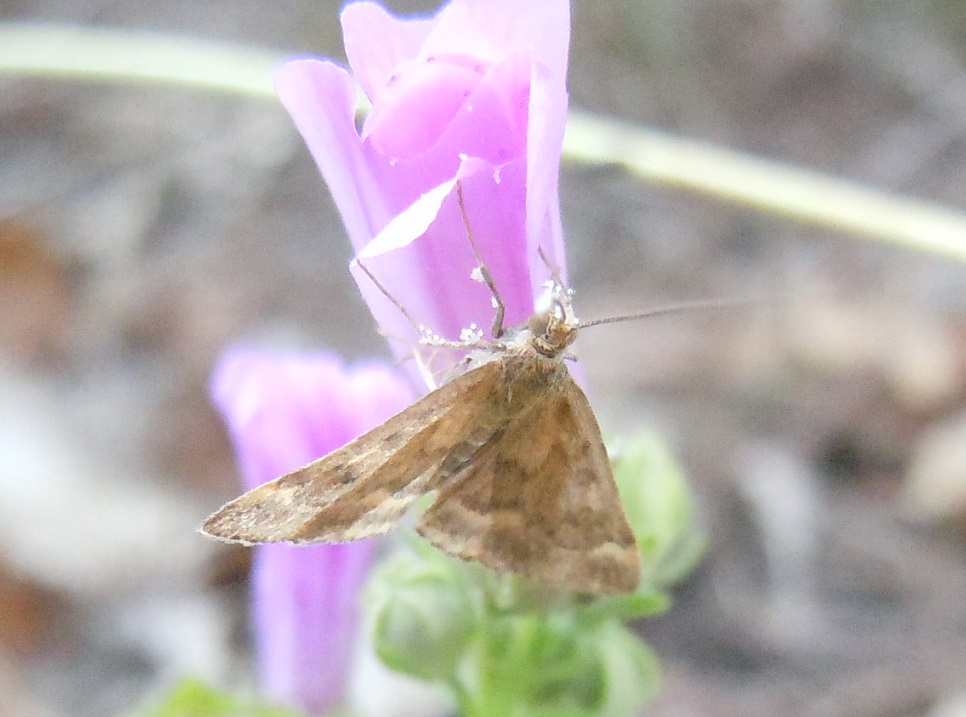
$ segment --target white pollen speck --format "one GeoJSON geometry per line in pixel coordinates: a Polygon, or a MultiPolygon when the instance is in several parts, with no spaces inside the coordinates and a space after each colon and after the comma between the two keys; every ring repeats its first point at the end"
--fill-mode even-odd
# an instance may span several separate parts
{"type": "Polygon", "coordinates": [[[461,161],[465,161],[468,159],[468,155],[465,153],[460,153],[459,152],[458,157],[461,161]]]}
{"type": "Polygon", "coordinates": [[[494,183],[498,185],[501,184],[501,168],[497,167],[493,173],[493,177],[494,183]]]}
{"type": "Polygon", "coordinates": [[[461,342],[468,343],[476,342],[481,340],[483,336],[483,332],[478,329],[474,323],[468,328],[461,329],[460,340],[461,342]]]}
{"type": "Polygon", "coordinates": [[[496,298],[497,297],[491,297],[491,306],[494,310],[499,308],[499,303],[496,298]]]}
{"type": "Polygon", "coordinates": [[[391,167],[395,167],[398,163],[399,159],[395,157],[394,157],[389,160],[389,166],[391,167]]]}
{"type": "Polygon", "coordinates": [[[484,279],[481,268],[478,266],[472,270],[470,274],[470,278],[478,283],[484,283],[484,279]]]}

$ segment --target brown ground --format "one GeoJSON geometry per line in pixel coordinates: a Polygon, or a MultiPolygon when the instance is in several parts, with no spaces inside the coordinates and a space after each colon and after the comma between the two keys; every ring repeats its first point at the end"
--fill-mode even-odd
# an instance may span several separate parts
{"type": "MultiPolygon", "coordinates": [[[[332,347],[351,359],[384,352],[344,268],[350,254],[336,213],[287,117],[276,104],[178,90],[0,79],[0,715],[94,715],[121,712],[173,677],[191,671],[216,679],[239,672],[223,645],[238,629],[238,595],[219,588],[239,573],[192,531],[199,518],[234,490],[232,456],[205,393],[206,373],[221,349],[238,341],[293,348],[332,347]]],[[[719,717],[746,715],[892,717],[965,714],[966,648],[966,271],[962,265],[798,225],[679,191],[639,184],[616,169],[565,166],[562,205],[582,316],[616,314],[679,298],[791,294],[789,305],[601,328],[579,346],[604,425],[648,424],[668,436],[693,481],[710,537],[710,552],[668,615],[641,626],[666,665],[666,689],[650,714],[719,717]]],[[[966,13],[957,2],[888,0],[576,2],[571,67],[573,105],[966,209],[966,13]]],[[[0,19],[30,18],[165,30],[275,47],[340,54],[335,1],[271,4],[237,0],[123,3],[116,0],[6,0],[0,19]]]]}

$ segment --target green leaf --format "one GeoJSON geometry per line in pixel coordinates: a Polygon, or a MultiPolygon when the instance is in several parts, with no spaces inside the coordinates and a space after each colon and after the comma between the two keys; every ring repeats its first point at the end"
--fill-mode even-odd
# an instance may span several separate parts
{"type": "Polygon", "coordinates": [[[622,442],[614,461],[615,476],[631,526],[637,539],[642,559],[642,590],[646,592],[667,587],[683,578],[691,571],[703,555],[705,540],[695,523],[694,505],[689,486],[680,468],[663,442],[652,434],[642,433],[633,440],[622,442]]]}
{"type": "Polygon", "coordinates": [[[636,635],[623,626],[616,623],[603,626],[598,642],[601,650],[601,658],[606,678],[606,699],[597,715],[601,717],[627,717],[638,714],[640,709],[655,696],[660,686],[660,667],[658,659],[646,644],[636,635]]]}
{"type": "Polygon", "coordinates": [[[671,599],[665,591],[657,589],[649,589],[643,583],[637,592],[627,595],[597,598],[579,606],[577,610],[577,617],[583,625],[594,625],[609,621],[628,621],[662,613],[670,607],[671,599]]]}
{"type": "Polygon", "coordinates": [[[300,713],[286,708],[241,698],[221,692],[195,678],[187,678],[174,686],[159,702],[134,713],[133,717],[299,717],[300,713]]]}

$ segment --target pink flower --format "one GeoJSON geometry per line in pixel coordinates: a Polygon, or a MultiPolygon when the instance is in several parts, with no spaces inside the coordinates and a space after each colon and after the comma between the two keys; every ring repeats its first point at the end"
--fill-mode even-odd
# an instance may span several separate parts
{"type": "MultiPolygon", "coordinates": [[[[408,386],[397,374],[379,363],[364,364],[347,369],[332,355],[299,356],[238,349],[225,353],[213,372],[211,390],[214,402],[223,414],[235,446],[247,490],[332,451],[405,407],[412,399],[408,386]]],[[[341,701],[359,622],[356,603],[374,553],[374,540],[347,544],[298,547],[281,544],[256,546],[252,577],[253,627],[262,686],[267,696],[318,714],[341,701]]]]}
{"type": "MultiPolygon", "coordinates": [[[[565,0],[454,0],[432,18],[401,20],[370,1],[349,5],[342,13],[346,52],[355,75],[373,106],[360,132],[355,125],[356,96],[352,79],[344,69],[326,60],[306,59],[286,63],[276,75],[276,88],[316,160],[341,213],[357,255],[416,320],[439,336],[455,340],[471,324],[488,330],[494,314],[488,287],[469,278],[476,265],[456,199],[456,181],[462,185],[471,231],[506,305],[506,324],[511,326],[527,319],[551,272],[537,255],[540,246],[553,266],[564,272],[564,256],[558,204],[558,168],[567,108],[565,81],[569,36],[569,6],[565,0]]],[[[393,340],[397,356],[406,356],[417,342],[413,327],[354,264],[353,273],[383,332],[393,340]]]]}

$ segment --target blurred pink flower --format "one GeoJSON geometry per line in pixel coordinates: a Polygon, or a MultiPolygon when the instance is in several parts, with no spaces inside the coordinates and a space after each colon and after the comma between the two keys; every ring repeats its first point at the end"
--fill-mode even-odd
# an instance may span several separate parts
{"type": "MultiPolygon", "coordinates": [[[[457,339],[471,324],[488,330],[494,314],[488,287],[469,278],[476,265],[456,200],[455,181],[461,182],[473,236],[507,306],[506,325],[515,325],[529,317],[550,273],[536,251],[541,246],[553,266],[565,271],[558,196],[558,169],[567,108],[566,75],[569,35],[568,0],[453,0],[433,17],[403,20],[368,1],[350,5],[341,13],[346,50],[354,74],[373,105],[360,132],[355,121],[357,101],[353,81],[345,70],[329,61],[303,58],[286,64],[276,73],[276,90],[309,147],[331,191],[357,253],[393,295],[424,326],[444,338],[457,339]]],[[[417,343],[412,327],[354,264],[352,273],[385,335],[395,341],[396,356],[405,357],[417,343]]]]}
{"type": "MultiPolygon", "coordinates": [[[[303,356],[238,349],[225,353],[215,368],[211,383],[212,399],[224,417],[237,453],[246,490],[252,488],[332,451],[405,407],[413,399],[408,386],[396,372],[381,364],[369,363],[346,369],[337,358],[326,354],[303,356]]],[[[281,544],[256,546],[252,578],[253,627],[262,687],[266,695],[318,715],[342,699],[358,624],[358,598],[373,556],[375,541],[369,540],[348,544],[299,547],[281,544]]]]}

